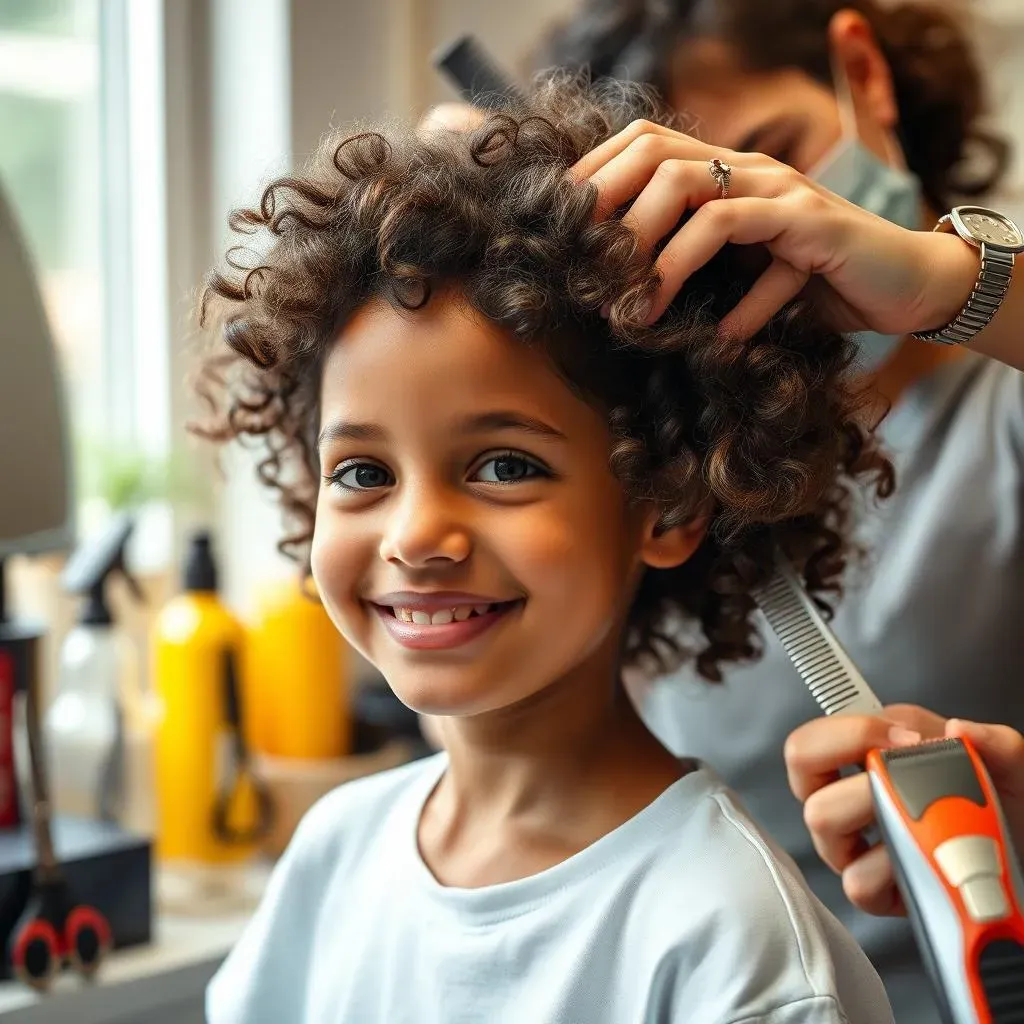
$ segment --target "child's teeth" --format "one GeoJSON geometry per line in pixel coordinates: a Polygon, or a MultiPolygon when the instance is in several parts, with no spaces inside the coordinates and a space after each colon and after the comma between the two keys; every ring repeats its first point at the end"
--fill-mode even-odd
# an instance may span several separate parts
{"type": "MultiPolygon", "coordinates": [[[[400,621],[424,625],[442,625],[449,624],[455,621],[464,621],[470,617],[474,606],[465,605],[452,608],[438,610],[432,614],[424,610],[415,610],[397,607],[393,609],[395,615],[400,621]]],[[[487,606],[482,606],[486,610],[487,606]]]]}
{"type": "Polygon", "coordinates": [[[451,608],[442,609],[432,614],[424,610],[415,610],[398,607],[393,608],[394,616],[401,621],[423,625],[443,625],[467,620],[472,614],[485,615],[495,605],[487,604],[478,605],[462,605],[451,608]]]}

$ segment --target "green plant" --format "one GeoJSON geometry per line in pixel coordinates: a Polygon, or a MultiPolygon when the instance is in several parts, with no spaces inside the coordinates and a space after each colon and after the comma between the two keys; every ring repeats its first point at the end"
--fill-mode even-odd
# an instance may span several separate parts
{"type": "Polygon", "coordinates": [[[111,510],[131,509],[153,501],[162,501],[177,507],[206,505],[210,498],[209,489],[199,477],[197,460],[193,453],[178,449],[161,456],[155,456],[137,447],[92,441],[80,443],[77,460],[78,484],[82,497],[102,499],[111,510]]]}

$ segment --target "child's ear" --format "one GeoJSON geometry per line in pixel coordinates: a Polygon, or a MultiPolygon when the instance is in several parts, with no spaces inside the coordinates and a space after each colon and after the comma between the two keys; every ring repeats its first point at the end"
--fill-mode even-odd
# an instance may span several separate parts
{"type": "Polygon", "coordinates": [[[683,524],[667,528],[659,526],[661,517],[659,510],[651,510],[646,517],[640,555],[642,561],[651,568],[664,569],[675,568],[688,560],[704,540],[708,526],[708,519],[702,516],[683,524]]]}

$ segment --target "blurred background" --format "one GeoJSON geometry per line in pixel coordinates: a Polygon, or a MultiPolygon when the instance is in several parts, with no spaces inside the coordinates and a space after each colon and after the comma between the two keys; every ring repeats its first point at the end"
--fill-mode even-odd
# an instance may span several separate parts
{"type": "MultiPolygon", "coordinates": [[[[120,697],[119,749],[158,759],[154,787],[161,788],[159,757],[188,760],[191,727],[184,711],[173,750],[162,752],[147,702],[158,670],[183,679],[210,651],[175,646],[165,613],[188,585],[181,566],[207,556],[217,571],[217,604],[188,607],[238,654],[244,693],[257,693],[279,650],[328,632],[288,589],[295,568],[276,553],[278,513],[255,483],[250,455],[234,451],[217,473],[209,455],[185,435],[191,406],[185,381],[197,340],[192,316],[197,284],[224,247],[228,210],[255,197],[262,181],[305,159],[327,127],[392,115],[415,120],[436,103],[456,96],[431,67],[433,51],[469,31],[512,73],[528,75],[535,44],[574,1],[366,0],[0,0],[0,180],[36,276],[58,359],[73,467],[74,530],[67,547],[8,558],[7,611],[12,622],[39,623],[37,688],[44,730],[54,741],[85,728],[88,700],[80,694],[53,713],[62,683],[82,652],[68,640],[83,624],[82,597],[67,577],[69,552],[86,550],[78,581],[110,571],[109,613],[131,655],[108,672],[120,697]],[[133,593],[118,558],[139,586],[133,593]]],[[[415,722],[389,704],[372,672],[325,639],[338,721],[337,733],[312,736],[300,721],[287,741],[245,726],[260,784],[246,791],[256,817],[266,787],[277,802],[277,824],[236,843],[230,857],[189,844],[188,809],[174,825],[184,835],[176,860],[210,870],[140,873],[138,886],[152,912],[137,924],[110,922],[129,934],[93,989],[63,978],[46,997],[13,980],[0,982],[0,1020],[45,1021],[199,1021],[202,986],[239,931],[293,819],[314,796],[339,780],[423,753],[415,722]]],[[[1024,6],[1018,0],[975,0],[969,4],[993,87],[993,124],[1011,138],[1019,155],[1024,140],[1024,6]]],[[[66,811],[151,840],[156,826],[144,807],[112,815],[77,806],[69,789],[66,811]]],[[[8,869],[23,903],[33,860],[23,826],[18,850],[0,851],[0,872],[8,869]]],[[[994,207],[1024,217],[1024,168],[1018,154],[994,207]]],[[[122,841],[111,832],[81,856],[97,858],[122,841]]],[[[115,891],[108,913],[119,915],[115,891]]]]}

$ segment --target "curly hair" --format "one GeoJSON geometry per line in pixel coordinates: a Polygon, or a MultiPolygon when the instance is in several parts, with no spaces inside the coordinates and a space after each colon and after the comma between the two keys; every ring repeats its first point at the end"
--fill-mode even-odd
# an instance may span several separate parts
{"type": "Polygon", "coordinates": [[[693,557],[678,568],[646,571],[629,612],[623,666],[663,671],[691,657],[706,680],[719,681],[723,663],[755,657],[760,649],[751,591],[768,579],[780,551],[801,571],[812,593],[827,609],[853,548],[848,537],[853,495],[863,488],[885,496],[892,488],[892,468],[861,424],[864,396],[849,383],[854,344],[816,323],[811,308],[793,302],[748,342],[718,336],[715,325],[757,276],[748,251],[727,247],[691,278],[658,324],[643,325],[642,310],[659,283],[654,263],[617,215],[595,221],[596,189],[566,174],[579,158],[637,117],[668,124],[672,119],[643,88],[549,75],[471,131],[387,129],[327,138],[306,172],[270,182],[255,209],[235,210],[230,221],[236,231],[262,236],[267,244],[230,250],[224,268],[208,275],[199,315],[203,326],[220,328],[197,381],[211,417],[195,430],[215,441],[256,439],[265,445],[258,476],[279,493],[290,528],[281,549],[308,564],[319,478],[316,450],[323,357],[348,317],[377,296],[410,311],[424,307],[439,287],[453,285],[474,308],[523,343],[541,347],[570,388],[606,415],[611,435],[611,466],[629,500],[655,503],[664,529],[703,518],[707,536],[693,557]]]}

